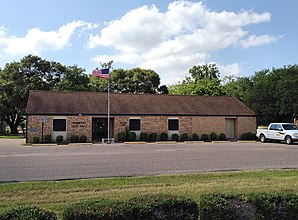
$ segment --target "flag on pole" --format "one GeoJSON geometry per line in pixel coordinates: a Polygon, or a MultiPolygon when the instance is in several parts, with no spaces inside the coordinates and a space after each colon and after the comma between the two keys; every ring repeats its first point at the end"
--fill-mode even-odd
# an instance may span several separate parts
{"type": "Polygon", "coordinates": [[[100,78],[104,78],[108,79],[109,77],[109,70],[107,67],[106,69],[102,69],[98,70],[99,69],[93,70],[92,75],[100,78]]]}

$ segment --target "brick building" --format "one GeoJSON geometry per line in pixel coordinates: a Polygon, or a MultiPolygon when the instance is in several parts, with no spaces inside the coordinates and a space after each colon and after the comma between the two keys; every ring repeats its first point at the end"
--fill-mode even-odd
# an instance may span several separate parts
{"type": "MultiPolygon", "coordinates": [[[[228,138],[238,138],[243,133],[251,132],[255,134],[256,124],[256,114],[240,101],[234,97],[220,96],[197,96],[142,94],[110,93],[110,136],[116,139],[117,133],[128,130],[136,132],[138,138],[141,132],[149,133],[154,132],[158,134],[165,132],[169,134],[169,138],[174,133],[180,134],[185,133],[191,135],[195,133],[200,135],[204,133],[209,134],[214,131],[216,134],[225,133],[228,138]]],[[[41,138],[42,130],[44,135],[51,134],[54,141],[58,135],[62,135],[65,139],[73,135],[86,135],[89,142],[101,141],[101,139],[107,137],[107,93],[85,92],[36,91],[30,91],[27,107],[27,141],[31,141],[32,137],[37,136],[41,138]]]]}

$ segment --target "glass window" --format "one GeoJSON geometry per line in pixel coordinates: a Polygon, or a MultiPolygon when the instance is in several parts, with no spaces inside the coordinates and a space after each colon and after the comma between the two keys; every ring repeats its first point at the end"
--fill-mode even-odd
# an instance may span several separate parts
{"type": "Polygon", "coordinates": [[[298,130],[298,129],[295,125],[291,124],[284,124],[283,126],[285,130],[298,130]]]}
{"type": "Polygon", "coordinates": [[[168,130],[170,131],[171,130],[175,130],[175,131],[179,130],[179,120],[177,119],[168,119],[168,130]]]}
{"type": "Polygon", "coordinates": [[[140,119],[129,119],[129,130],[132,131],[138,131],[142,130],[140,128],[140,119]]]}
{"type": "Polygon", "coordinates": [[[66,131],[66,119],[53,119],[53,131],[66,131]]]}

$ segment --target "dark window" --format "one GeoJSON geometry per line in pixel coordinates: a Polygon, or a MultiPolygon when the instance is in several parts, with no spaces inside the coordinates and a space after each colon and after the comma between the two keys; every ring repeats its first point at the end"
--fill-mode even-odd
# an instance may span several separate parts
{"type": "Polygon", "coordinates": [[[129,119],[129,130],[132,131],[138,131],[142,130],[140,128],[140,119],[129,119]]]}
{"type": "Polygon", "coordinates": [[[66,119],[53,119],[53,131],[66,131],[66,119]]]}
{"type": "Polygon", "coordinates": [[[169,119],[168,122],[168,130],[177,130],[175,131],[179,130],[179,120],[177,119],[169,119]]]}

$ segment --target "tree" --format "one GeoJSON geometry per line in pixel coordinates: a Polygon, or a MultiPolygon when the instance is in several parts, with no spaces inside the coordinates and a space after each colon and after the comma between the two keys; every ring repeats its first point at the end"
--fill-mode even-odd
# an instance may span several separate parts
{"type": "MultiPolygon", "coordinates": [[[[110,74],[110,91],[114,92],[131,93],[156,93],[160,82],[160,77],[155,71],[138,68],[135,68],[130,70],[118,69],[113,70],[110,74]]],[[[99,79],[90,75],[90,85],[92,91],[107,91],[107,79],[99,79]]]]}
{"type": "Polygon", "coordinates": [[[81,68],[80,68],[76,65],[72,66],[70,66],[65,69],[65,72],[59,83],[57,84],[56,89],[62,91],[89,91],[91,90],[90,85],[90,80],[88,76],[88,75],[85,74],[85,70],[81,68]]]}
{"type": "Polygon", "coordinates": [[[271,122],[292,122],[294,114],[297,114],[298,108],[298,92],[297,88],[298,80],[298,65],[292,65],[270,70],[268,69],[257,72],[252,77],[240,77],[236,79],[231,79],[224,85],[224,89],[227,94],[235,96],[242,101],[256,113],[258,117],[258,124],[267,124],[271,122]]]}
{"type": "Polygon", "coordinates": [[[17,129],[20,123],[24,120],[25,110],[28,98],[29,90],[47,90],[52,89],[59,83],[61,76],[65,70],[65,67],[58,63],[54,62],[50,62],[42,59],[36,56],[28,55],[23,58],[20,62],[14,62],[6,64],[4,68],[0,73],[0,101],[1,115],[3,119],[11,129],[11,133],[18,133],[17,129]]]}
{"type": "Polygon", "coordinates": [[[224,95],[224,92],[221,84],[221,80],[219,78],[219,72],[215,64],[207,64],[200,66],[200,65],[192,67],[189,71],[191,75],[191,77],[185,77],[185,79],[181,82],[176,83],[178,84],[170,85],[169,88],[169,93],[171,94],[190,95],[202,95],[217,96],[224,95]]]}

